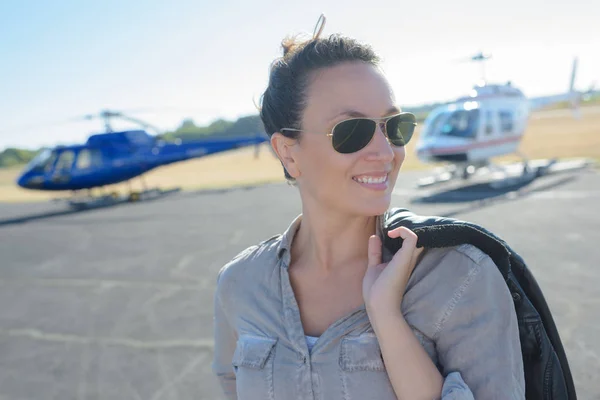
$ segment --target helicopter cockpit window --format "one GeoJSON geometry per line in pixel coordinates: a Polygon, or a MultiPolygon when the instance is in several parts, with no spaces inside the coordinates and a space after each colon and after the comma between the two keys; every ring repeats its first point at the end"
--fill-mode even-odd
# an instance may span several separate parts
{"type": "Polygon", "coordinates": [[[438,134],[440,131],[440,126],[448,116],[448,113],[444,112],[440,112],[442,113],[432,114],[428,117],[424,123],[423,134],[425,136],[432,136],[438,134]]]}
{"type": "Polygon", "coordinates": [[[90,167],[91,165],[91,155],[89,150],[87,149],[83,149],[77,154],[76,167],[78,169],[86,169],[90,167]]]}
{"type": "Polygon", "coordinates": [[[74,158],[74,152],[70,150],[66,150],[60,154],[55,167],[55,172],[59,173],[62,172],[69,172],[71,169],[73,164],[74,158]]]}
{"type": "Polygon", "coordinates": [[[475,138],[476,136],[479,123],[479,109],[474,109],[470,110],[457,110],[452,112],[440,127],[440,134],[446,136],[450,136],[466,138],[475,138]]]}
{"type": "Polygon", "coordinates": [[[503,132],[511,132],[513,129],[514,124],[513,120],[513,116],[511,112],[509,111],[500,111],[499,113],[500,125],[500,130],[503,132]]]}
{"type": "Polygon", "coordinates": [[[96,149],[91,149],[90,152],[90,162],[92,167],[101,167],[103,163],[102,154],[100,150],[96,149]]]}
{"type": "Polygon", "coordinates": [[[493,117],[493,112],[491,111],[487,111],[486,114],[485,131],[486,135],[490,135],[493,134],[494,130],[493,117]]]}
{"type": "Polygon", "coordinates": [[[52,151],[49,149],[44,149],[30,161],[29,165],[32,170],[39,172],[50,171],[56,159],[56,152],[52,151]]]}
{"type": "Polygon", "coordinates": [[[52,151],[50,156],[43,166],[44,170],[44,172],[48,173],[52,171],[53,168],[57,158],[57,153],[54,151],[52,151]]]}

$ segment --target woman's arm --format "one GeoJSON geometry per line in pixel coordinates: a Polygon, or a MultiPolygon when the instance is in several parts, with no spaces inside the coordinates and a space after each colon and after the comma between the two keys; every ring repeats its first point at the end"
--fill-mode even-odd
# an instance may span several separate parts
{"type": "Polygon", "coordinates": [[[377,311],[373,311],[369,316],[380,345],[387,372],[398,399],[439,399],[445,381],[439,372],[405,320],[399,309],[389,311],[380,307],[377,311]]]}
{"type": "Polygon", "coordinates": [[[445,372],[460,371],[462,377],[476,398],[495,399],[525,399],[525,388],[523,363],[518,324],[513,299],[503,278],[493,260],[474,247],[460,252],[456,251],[445,259],[448,268],[467,272],[459,283],[443,314],[444,318],[439,324],[438,330],[432,338],[435,342],[439,361],[445,372]]]}
{"type": "Polygon", "coordinates": [[[211,365],[213,371],[217,377],[225,395],[228,400],[237,400],[236,387],[236,379],[232,365],[232,358],[234,353],[237,340],[236,333],[232,328],[227,318],[225,311],[222,306],[219,294],[219,288],[217,285],[217,290],[214,297],[214,352],[213,361],[211,365]]]}
{"type": "Polygon", "coordinates": [[[369,260],[363,283],[363,294],[368,315],[379,342],[388,375],[397,397],[401,399],[439,399],[442,391],[443,378],[404,319],[400,306],[408,279],[422,250],[416,250],[417,236],[405,227],[390,231],[389,236],[399,235],[404,239],[402,247],[394,256],[389,263],[381,264],[381,241],[376,235],[369,238],[369,260]]]}
{"type": "MultiPolygon", "coordinates": [[[[443,260],[443,269],[454,272],[445,277],[454,276],[446,286],[447,300],[440,303],[438,315],[441,319],[435,322],[436,330],[431,332],[431,338],[434,342],[444,382],[441,394],[442,399],[499,399],[525,400],[525,386],[522,356],[518,325],[512,297],[502,276],[490,257],[471,246],[449,253],[443,260]]],[[[404,352],[404,343],[419,343],[401,315],[385,302],[371,303],[369,316],[378,337],[390,379],[395,389],[406,390],[407,373],[419,374],[415,382],[430,375],[427,362],[415,363],[413,371],[405,371],[412,359],[419,359],[420,347],[404,352]]],[[[397,395],[401,399],[402,393],[398,390],[397,395]]]]}
{"type": "Polygon", "coordinates": [[[407,282],[423,249],[416,249],[417,236],[406,228],[399,228],[388,233],[392,237],[400,237],[404,239],[402,247],[394,256],[389,263],[381,263],[381,240],[376,236],[372,236],[369,241],[369,260],[363,283],[363,294],[368,315],[379,342],[388,375],[398,399],[414,399],[473,400],[473,394],[463,380],[459,371],[447,371],[444,378],[418,340],[402,314],[400,306],[407,282]]]}
{"type": "Polygon", "coordinates": [[[381,349],[387,372],[398,399],[415,399],[474,400],[473,394],[458,371],[452,372],[443,378],[417,339],[401,313],[378,314],[374,311],[371,318],[381,349]]]}

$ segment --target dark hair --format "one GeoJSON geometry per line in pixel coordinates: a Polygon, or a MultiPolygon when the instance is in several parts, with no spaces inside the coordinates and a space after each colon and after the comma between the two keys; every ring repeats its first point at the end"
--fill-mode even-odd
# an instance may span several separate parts
{"type": "MultiPolygon", "coordinates": [[[[358,42],[354,39],[335,34],[325,38],[316,38],[303,42],[298,42],[293,38],[287,38],[281,43],[284,51],[283,57],[276,59],[271,67],[268,86],[262,97],[262,105],[260,111],[260,116],[266,132],[270,137],[276,132],[283,128],[300,128],[301,117],[306,105],[306,94],[309,84],[309,74],[318,69],[329,67],[345,62],[355,61],[368,63],[376,66],[379,62],[379,58],[370,46],[358,42]]],[[[298,132],[283,131],[284,136],[296,139],[300,136],[298,132]]],[[[284,168],[285,177],[290,181],[294,180],[284,168]]]]}

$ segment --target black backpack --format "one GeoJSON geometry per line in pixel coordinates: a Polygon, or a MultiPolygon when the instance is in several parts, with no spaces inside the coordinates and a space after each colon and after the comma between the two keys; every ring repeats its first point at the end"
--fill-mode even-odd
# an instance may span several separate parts
{"type": "Polygon", "coordinates": [[[546,399],[575,400],[576,396],[574,384],[564,349],[551,313],[542,292],[535,279],[522,258],[509,247],[504,241],[482,227],[475,224],[449,218],[430,216],[419,216],[405,209],[395,208],[388,211],[383,217],[383,245],[394,254],[401,247],[402,239],[392,239],[387,236],[387,232],[401,226],[411,229],[418,237],[417,247],[438,248],[469,244],[477,247],[490,256],[501,272],[512,295],[517,315],[525,374],[526,396],[528,400],[546,399]]]}

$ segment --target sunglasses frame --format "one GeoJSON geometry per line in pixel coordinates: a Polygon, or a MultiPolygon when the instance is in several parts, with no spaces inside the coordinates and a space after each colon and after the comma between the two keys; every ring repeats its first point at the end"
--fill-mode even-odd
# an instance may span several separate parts
{"type": "MultiPolygon", "coordinates": [[[[342,120],[338,122],[334,125],[329,133],[316,133],[323,135],[333,138],[334,134],[335,128],[339,125],[346,122],[356,120],[370,120],[376,123],[375,129],[383,122],[386,129],[382,131],[390,143],[395,146],[400,147],[404,147],[395,145],[391,142],[387,133],[387,122],[391,119],[400,116],[411,115],[414,121],[413,124],[416,128],[417,124],[415,114],[408,112],[400,112],[389,116],[376,118],[364,117],[354,117],[342,120]]],[[[309,133],[311,132],[293,128],[283,128],[279,131],[291,131],[309,133]]],[[[363,148],[356,150],[359,151],[363,148]]],[[[372,140],[372,136],[369,142],[372,140]]],[[[348,154],[347,152],[342,154],[348,154]]],[[[408,121],[402,121],[405,122],[410,122],[408,121]]],[[[404,146],[408,143],[407,141],[404,146]]],[[[374,137],[375,130],[373,134],[374,137]]]]}

